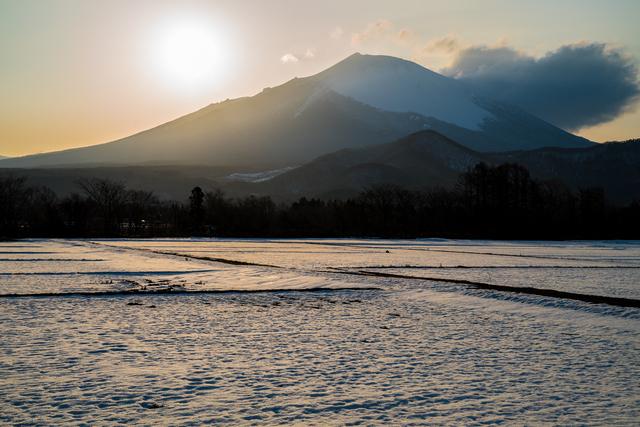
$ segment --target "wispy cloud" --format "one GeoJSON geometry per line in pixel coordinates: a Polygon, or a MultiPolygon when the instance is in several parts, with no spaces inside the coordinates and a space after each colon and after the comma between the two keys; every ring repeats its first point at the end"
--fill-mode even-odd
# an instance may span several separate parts
{"type": "Polygon", "coordinates": [[[283,64],[291,63],[294,64],[299,62],[302,60],[309,60],[315,57],[316,49],[312,48],[308,48],[304,54],[300,54],[288,53],[284,55],[280,58],[283,64]]]}
{"type": "Polygon", "coordinates": [[[299,62],[299,59],[294,55],[290,53],[287,53],[281,57],[281,60],[283,64],[290,63],[295,63],[299,62]]]}
{"type": "Polygon", "coordinates": [[[456,51],[461,47],[461,43],[459,39],[452,37],[447,36],[433,39],[423,46],[418,49],[418,53],[422,55],[428,55],[436,53],[443,53],[450,54],[456,51]]]}
{"type": "Polygon", "coordinates": [[[395,41],[400,44],[407,45],[414,41],[415,35],[413,31],[407,28],[403,28],[397,33],[388,34],[387,36],[395,41]]]}
{"type": "Polygon", "coordinates": [[[425,54],[439,50],[450,54],[448,64],[439,72],[475,86],[496,100],[517,105],[530,113],[566,130],[573,131],[611,121],[623,114],[636,108],[640,97],[637,60],[619,47],[605,43],[580,42],[561,46],[556,50],[539,57],[534,56],[532,52],[518,49],[509,45],[509,39],[503,38],[493,45],[475,44],[464,46],[456,39],[443,38],[433,40],[422,49],[425,54]]]}
{"type": "Polygon", "coordinates": [[[343,28],[340,26],[338,26],[331,32],[330,37],[337,40],[341,39],[344,32],[343,28]]]}
{"type": "Polygon", "coordinates": [[[391,21],[385,20],[381,20],[376,22],[368,24],[364,31],[360,33],[353,34],[351,40],[353,44],[358,44],[369,38],[373,37],[377,37],[381,36],[384,31],[390,31],[394,29],[394,25],[391,21]]]}

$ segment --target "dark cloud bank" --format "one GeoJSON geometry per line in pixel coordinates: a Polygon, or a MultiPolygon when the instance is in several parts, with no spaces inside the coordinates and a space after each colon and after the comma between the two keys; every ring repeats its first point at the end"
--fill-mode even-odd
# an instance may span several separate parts
{"type": "Polygon", "coordinates": [[[634,109],[640,97],[640,84],[638,80],[638,70],[635,60],[620,50],[601,43],[579,43],[560,47],[557,51],[547,53],[544,57],[537,59],[522,53],[511,47],[472,46],[461,50],[453,64],[440,72],[466,82],[478,88],[496,100],[516,105],[528,112],[565,130],[572,131],[610,121],[626,112],[634,109]]]}

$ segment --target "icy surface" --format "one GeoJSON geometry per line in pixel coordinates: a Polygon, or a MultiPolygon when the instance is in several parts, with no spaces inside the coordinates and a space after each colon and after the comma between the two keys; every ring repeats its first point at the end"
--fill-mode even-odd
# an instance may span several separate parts
{"type": "Polygon", "coordinates": [[[587,294],[616,297],[640,298],[640,244],[636,242],[518,242],[427,240],[409,241],[344,239],[340,240],[242,240],[234,239],[166,240],[154,240],[102,242],[113,246],[133,246],[152,250],[185,253],[197,256],[212,256],[237,261],[275,265],[306,271],[312,270],[369,271],[424,277],[458,279],[491,284],[532,287],[587,294]]]}
{"type": "MultiPolygon", "coordinates": [[[[22,294],[74,292],[107,292],[136,289],[152,291],[173,286],[175,290],[248,290],[328,288],[345,287],[345,282],[318,276],[311,272],[292,272],[287,269],[256,266],[241,266],[172,255],[168,256],[152,252],[127,249],[136,243],[142,248],[148,241],[127,240],[95,243],[86,241],[36,240],[28,243],[2,245],[0,251],[2,266],[0,273],[0,294],[22,294]]],[[[174,251],[178,249],[168,241],[164,251],[174,251]]]]}
{"type": "Polygon", "coordinates": [[[399,113],[412,112],[474,130],[482,123],[483,119],[494,117],[491,113],[476,104],[473,92],[462,83],[429,70],[413,62],[386,56],[355,55],[314,77],[321,81],[309,103],[326,91],[333,91],[378,109],[399,113]]]}
{"type": "Polygon", "coordinates": [[[0,295],[138,290],[137,295],[0,297],[0,425],[184,425],[221,424],[254,425],[637,425],[640,409],[640,310],[522,294],[473,290],[462,284],[408,278],[350,275],[369,270],[401,275],[460,279],[638,298],[640,242],[498,242],[462,241],[157,239],[149,240],[34,240],[0,243],[0,295]],[[186,293],[186,291],[238,290],[224,294],[186,293]],[[170,293],[144,294],[159,287],[170,293]],[[241,291],[279,289],[258,294],[241,291]],[[328,288],[317,292],[303,292],[313,288],[328,288]]]}

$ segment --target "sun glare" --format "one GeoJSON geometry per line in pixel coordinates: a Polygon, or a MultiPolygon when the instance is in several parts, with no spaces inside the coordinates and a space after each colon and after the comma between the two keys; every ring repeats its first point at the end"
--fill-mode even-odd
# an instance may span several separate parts
{"type": "Polygon", "coordinates": [[[228,50],[222,38],[215,34],[215,30],[204,25],[192,24],[182,24],[164,30],[157,41],[156,58],[156,66],[163,78],[180,89],[196,89],[213,84],[218,83],[229,59],[227,54],[228,50]]]}

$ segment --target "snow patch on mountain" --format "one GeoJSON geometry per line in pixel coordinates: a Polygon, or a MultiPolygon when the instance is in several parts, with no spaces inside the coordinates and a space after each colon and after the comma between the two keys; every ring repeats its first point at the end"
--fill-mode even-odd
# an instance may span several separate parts
{"type": "Polygon", "coordinates": [[[476,94],[462,83],[429,70],[413,62],[391,57],[355,54],[335,66],[309,78],[319,81],[314,92],[307,101],[295,114],[298,115],[324,94],[332,91],[378,109],[398,113],[412,112],[427,117],[431,117],[472,130],[478,130],[480,125],[485,118],[492,119],[493,115],[476,103],[476,94]]]}
{"type": "Polygon", "coordinates": [[[300,166],[294,166],[286,167],[281,169],[268,171],[257,173],[251,173],[247,174],[235,173],[226,177],[225,179],[233,181],[239,181],[257,183],[266,181],[271,179],[286,172],[293,170],[299,167],[300,166]]]}

